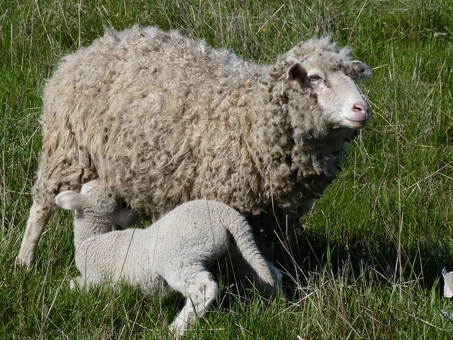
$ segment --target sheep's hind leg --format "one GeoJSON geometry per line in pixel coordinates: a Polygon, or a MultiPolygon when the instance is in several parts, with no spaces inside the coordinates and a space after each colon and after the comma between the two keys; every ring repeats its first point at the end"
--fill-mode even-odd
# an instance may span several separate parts
{"type": "Polygon", "coordinates": [[[189,276],[190,280],[186,278],[181,280],[182,287],[178,287],[179,285],[170,284],[173,289],[182,293],[186,299],[186,303],[184,307],[174,320],[170,326],[170,329],[175,335],[180,336],[184,335],[185,331],[195,323],[197,317],[203,317],[209,307],[218,295],[218,285],[211,277],[211,273],[204,271],[189,276]]]}

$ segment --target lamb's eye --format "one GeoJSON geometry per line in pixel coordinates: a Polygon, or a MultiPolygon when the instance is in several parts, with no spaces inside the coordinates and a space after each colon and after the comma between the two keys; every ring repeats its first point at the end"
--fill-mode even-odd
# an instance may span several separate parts
{"type": "Polygon", "coordinates": [[[319,75],[315,74],[311,75],[309,75],[308,78],[309,78],[311,82],[316,82],[322,79],[319,75]]]}

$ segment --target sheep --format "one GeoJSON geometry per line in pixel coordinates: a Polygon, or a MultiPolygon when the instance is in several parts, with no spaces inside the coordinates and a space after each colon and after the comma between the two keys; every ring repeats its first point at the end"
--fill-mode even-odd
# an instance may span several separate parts
{"type": "Polygon", "coordinates": [[[213,49],[204,42],[187,38],[175,31],[164,32],[154,27],[134,27],[120,32],[110,29],[91,45],[66,56],[45,85],[41,120],[43,140],[36,180],[32,190],[33,201],[17,260],[19,264],[30,267],[35,260],[36,248],[43,230],[55,208],[54,197],[64,189],[78,191],[83,183],[95,178],[105,180],[118,196],[143,217],[155,220],[182,203],[197,199],[220,201],[234,208],[244,215],[251,226],[259,246],[266,258],[271,259],[273,246],[281,238],[293,240],[300,218],[312,209],[314,203],[337,176],[348,144],[368,122],[371,115],[366,102],[353,80],[368,78],[373,73],[367,64],[351,58],[349,48],[340,48],[327,37],[303,41],[279,56],[274,64],[266,65],[245,61],[225,49],[213,49]]]}
{"type": "Polygon", "coordinates": [[[183,335],[187,327],[194,323],[197,315],[201,318],[218,294],[218,284],[212,279],[208,266],[235,247],[263,281],[273,287],[280,288],[281,273],[266,261],[258,250],[250,227],[244,217],[232,208],[220,202],[203,200],[190,201],[177,207],[154,223],[151,227],[144,229],[128,229],[120,231],[111,231],[114,224],[127,225],[134,221],[131,214],[119,208],[113,192],[106,187],[100,180],[93,180],[83,185],[80,194],[73,191],[63,191],[55,197],[56,204],[65,209],[75,211],[74,227],[75,263],[81,275],[73,280],[72,286],[90,286],[103,283],[115,284],[122,281],[138,286],[144,293],[154,296],[158,294],[169,295],[175,292],[181,293],[186,299],[186,304],[170,326],[171,330],[179,336],[183,335]]]}

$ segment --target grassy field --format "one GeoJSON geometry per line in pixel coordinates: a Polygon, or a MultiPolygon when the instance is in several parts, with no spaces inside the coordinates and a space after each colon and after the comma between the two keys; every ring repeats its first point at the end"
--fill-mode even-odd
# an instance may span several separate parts
{"type": "Polygon", "coordinates": [[[193,38],[202,38],[215,47],[227,47],[245,59],[268,63],[300,41],[315,36],[330,35],[342,45],[352,46],[355,57],[373,66],[374,76],[358,84],[371,106],[373,119],[350,148],[340,176],[303,220],[306,227],[300,231],[300,250],[306,254],[306,278],[291,298],[270,303],[252,293],[248,297],[235,298],[227,289],[222,298],[186,339],[447,339],[453,338],[453,323],[442,315],[441,311],[453,312],[452,302],[442,297],[441,267],[453,270],[453,2],[449,0],[343,0],[335,1],[307,0],[266,1],[208,0],[54,1],[0,0],[0,179],[0,339],[100,338],[105,339],[132,338],[169,339],[166,328],[178,310],[178,301],[149,300],[131,287],[124,287],[119,291],[100,289],[84,292],[69,290],[69,278],[77,274],[73,262],[71,215],[59,213],[53,219],[41,241],[36,265],[29,272],[14,266],[31,201],[30,192],[36,168],[41,139],[38,121],[42,103],[40,97],[44,83],[62,56],[90,43],[102,34],[106,25],[119,30],[135,24],[156,25],[164,29],[176,29],[193,38]]]}

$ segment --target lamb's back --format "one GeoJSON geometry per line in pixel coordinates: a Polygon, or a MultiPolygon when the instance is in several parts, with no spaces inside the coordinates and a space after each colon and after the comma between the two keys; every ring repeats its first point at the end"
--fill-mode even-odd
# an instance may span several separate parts
{"type": "Polygon", "coordinates": [[[158,261],[169,263],[172,259],[176,259],[175,266],[183,262],[197,261],[201,263],[215,259],[218,254],[223,254],[227,249],[230,240],[226,225],[232,222],[226,215],[224,210],[219,210],[217,205],[227,206],[221,203],[203,200],[195,200],[183,204],[177,207],[165,215],[149,227],[150,232],[157,241],[158,246],[162,249],[161,253],[166,255],[158,261]]]}

